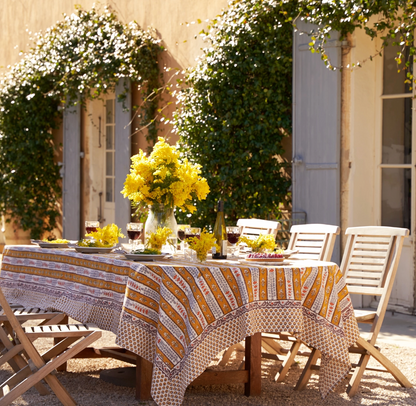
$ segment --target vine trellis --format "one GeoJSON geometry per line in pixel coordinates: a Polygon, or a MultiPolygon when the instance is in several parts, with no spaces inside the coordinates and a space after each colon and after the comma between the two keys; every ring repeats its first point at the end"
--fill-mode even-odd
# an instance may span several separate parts
{"type": "Polygon", "coordinates": [[[89,12],[79,8],[74,13],[63,17],[62,21],[35,37],[34,44],[28,52],[24,53],[22,59],[5,74],[0,83],[0,210],[8,215],[25,230],[30,230],[31,238],[38,238],[55,227],[60,213],[59,201],[61,194],[59,166],[54,160],[57,146],[53,144],[52,130],[59,128],[62,118],[62,109],[78,103],[85,106],[87,100],[98,98],[103,94],[113,90],[119,79],[128,78],[139,86],[142,95],[141,116],[142,125],[147,127],[147,137],[150,142],[157,138],[157,129],[154,119],[159,97],[149,97],[160,85],[161,75],[158,66],[158,55],[164,49],[150,30],[142,30],[136,23],[122,24],[111,9],[106,8],[101,12],[93,7],[89,12]]]}

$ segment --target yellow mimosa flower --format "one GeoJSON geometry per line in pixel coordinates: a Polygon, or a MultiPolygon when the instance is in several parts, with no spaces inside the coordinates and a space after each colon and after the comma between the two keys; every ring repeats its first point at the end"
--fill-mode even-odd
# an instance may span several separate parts
{"type": "Polygon", "coordinates": [[[135,206],[144,208],[149,205],[158,204],[163,204],[169,207],[177,207],[183,210],[187,210],[194,212],[196,208],[193,203],[197,200],[204,200],[209,192],[209,187],[206,179],[200,176],[201,172],[201,165],[190,163],[186,158],[180,159],[180,153],[175,146],[169,145],[163,138],[159,137],[158,141],[155,145],[151,154],[148,156],[142,150],[131,158],[132,162],[130,172],[127,176],[121,193],[130,200],[135,206]]]}
{"type": "Polygon", "coordinates": [[[253,253],[254,252],[261,252],[267,249],[272,250],[276,247],[275,239],[274,235],[270,234],[261,234],[255,239],[251,239],[245,236],[243,236],[239,237],[238,244],[243,243],[247,244],[248,247],[252,248],[253,253]]]}

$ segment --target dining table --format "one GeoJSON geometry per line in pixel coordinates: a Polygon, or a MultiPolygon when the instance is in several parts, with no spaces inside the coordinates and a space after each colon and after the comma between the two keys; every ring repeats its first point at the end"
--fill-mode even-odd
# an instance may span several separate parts
{"type": "Polygon", "coordinates": [[[246,339],[247,346],[256,343],[257,360],[255,365],[249,365],[245,382],[252,380],[261,381],[259,354],[261,333],[290,332],[309,346],[318,349],[322,355],[319,389],[323,398],[349,373],[351,366],[348,349],[358,338],[359,332],[347,287],[337,264],[328,262],[286,260],[280,263],[246,262],[242,260],[191,262],[178,255],[162,260],[141,262],[128,260],[121,253],[99,254],[83,254],[70,248],[56,249],[20,245],[5,246],[1,263],[0,286],[10,302],[64,312],[70,317],[82,323],[94,323],[103,329],[111,331],[116,335],[116,344],[137,355],[138,363],[142,362],[142,374],[138,379],[144,389],[148,385],[151,396],[158,405],[181,405],[187,386],[198,382],[199,377],[218,353],[246,339]]]}

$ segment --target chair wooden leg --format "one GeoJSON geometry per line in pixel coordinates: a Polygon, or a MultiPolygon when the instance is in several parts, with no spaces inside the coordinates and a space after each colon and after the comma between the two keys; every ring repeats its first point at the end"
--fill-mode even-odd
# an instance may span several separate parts
{"type": "Polygon", "coordinates": [[[269,337],[262,337],[262,346],[265,350],[271,354],[274,354],[285,355],[287,351],[279,344],[276,340],[269,337]]]}
{"type": "Polygon", "coordinates": [[[359,362],[349,383],[347,390],[347,394],[352,397],[356,394],[364,372],[371,355],[390,372],[399,384],[404,387],[411,388],[412,385],[399,369],[390,361],[378,350],[371,344],[361,337],[360,336],[356,343],[364,348],[367,352],[367,354],[362,355],[359,362]]]}
{"type": "MultiPolygon", "coordinates": [[[[54,325],[59,324],[68,324],[68,316],[66,315],[65,314],[63,318],[62,315],[57,315],[56,317],[49,322],[48,321],[44,324],[54,325]],[[51,322],[54,321],[56,322],[51,322]]],[[[63,372],[61,371],[67,371],[67,363],[65,363],[58,367],[57,371],[63,372]]],[[[60,343],[59,342],[63,339],[55,338],[54,338],[54,344],[60,343]]]]}
{"type": "Polygon", "coordinates": [[[233,352],[239,350],[239,351],[243,351],[244,349],[244,347],[239,343],[228,348],[223,354],[221,359],[218,364],[218,365],[223,366],[225,366],[233,352]]]}
{"type": "Polygon", "coordinates": [[[305,367],[294,389],[297,390],[301,390],[305,388],[309,380],[312,373],[312,368],[316,363],[316,362],[320,356],[320,351],[316,349],[313,349],[305,367]]]}
{"type": "Polygon", "coordinates": [[[276,375],[274,379],[275,379],[276,382],[282,382],[285,378],[290,369],[294,362],[296,356],[301,345],[301,341],[297,341],[292,344],[292,345],[286,358],[282,364],[280,370],[276,375]]]}
{"type": "MultiPolygon", "coordinates": [[[[0,339],[3,345],[4,345],[4,349],[0,358],[0,365],[7,363],[11,366],[14,372],[16,373],[27,365],[27,363],[21,355],[24,350],[22,344],[17,344],[13,341],[10,341],[10,337],[3,328],[3,326],[0,326],[0,339]]],[[[49,394],[49,390],[40,382],[33,386],[36,388],[41,395],[45,395],[49,394]]]]}
{"type": "MultiPolygon", "coordinates": [[[[101,331],[94,331],[73,346],[49,361],[50,357],[56,354],[54,349],[63,345],[65,339],[50,350],[44,358],[32,347],[28,347],[27,350],[31,360],[32,367],[27,366],[12,377],[0,386],[0,390],[4,395],[0,402],[0,406],[5,406],[10,405],[13,400],[20,396],[42,379],[44,379],[64,406],[75,406],[76,403],[67,390],[62,385],[57,378],[52,372],[84,348],[96,341],[101,335],[101,331]],[[16,386],[10,391],[11,383],[16,380],[21,383],[16,386]],[[33,374],[32,369],[36,371],[33,374]]],[[[68,338],[73,340],[73,337],[68,338]]]]}
{"type": "Polygon", "coordinates": [[[349,382],[346,392],[347,393],[349,397],[353,397],[357,393],[362,377],[370,358],[370,354],[364,354],[360,356],[360,359],[349,382]]]}

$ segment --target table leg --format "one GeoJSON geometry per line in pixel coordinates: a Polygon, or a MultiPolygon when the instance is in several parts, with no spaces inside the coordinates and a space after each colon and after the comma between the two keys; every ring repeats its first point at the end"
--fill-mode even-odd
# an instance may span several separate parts
{"type": "Polygon", "coordinates": [[[249,373],[249,378],[247,383],[245,383],[245,396],[261,396],[261,333],[257,333],[252,336],[246,337],[245,342],[245,368],[249,373]]]}
{"type": "Polygon", "coordinates": [[[136,400],[151,400],[151,384],[152,378],[153,364],[152,363],[137,355],[136,362],[136,400]]]}

